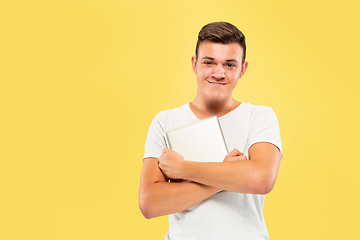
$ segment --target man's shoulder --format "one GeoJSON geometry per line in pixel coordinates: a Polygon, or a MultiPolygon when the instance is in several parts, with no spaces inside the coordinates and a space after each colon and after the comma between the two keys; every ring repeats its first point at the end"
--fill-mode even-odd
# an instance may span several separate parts
{"type": "Polygon", "coordinates": [[[178,107],[170,109],[166,109],[159,112],[156,116],[162,118],[168,116],[188,113],[188,109],[189,109],[188,103],[187,103],[178,107]]]}
{"type": "Polygon", "coordinates": [[[180,125],[184,122],[186,122],[193,118],[192,113],[188,104],[188,103],[185,104],[180,106],[172,109],[168,109],[160,111],[155,117],[154,119],[163,125],[165,125],[170,128],[174,126],[180,125]]]}
{"type": "Polygon", "coordinates": [[[267,106],[250,104],[246,104],[246,110],[248,118],[251,124],[261,124],[265,122],[270,123],[268,122],[277,123],[277,117],[272,107],[267,106]]]}
{"type": "Polygon", "coordinates": [[[244,103],[243,101],[242,106],[243,104],[243,109],[248,112],[252,114],[256,114],[267,113],[274,112],[272,108],[268,106],[261,105],[257,105],[249,103],[244,103]]]}
{"type": "Polygon", "coordinates": [[[259,115],[268,114],[274,111],[273,110],[270,106],[257,105],[249,103],[242,102],[239,111],[242,115],[246,114],[250,116],[255,116],[261,114],[259,115]]]}
{"type": "Polygon", "coordinates": [[[273,119],[277,118],[275,113],[272,108],[268,106],[258,105],[243,102],[241,108],[234,112],[237,112],[231,117],[241,119],[244,121],[249,121],[250,123],[261,122],[265,120],[273,119]]]}

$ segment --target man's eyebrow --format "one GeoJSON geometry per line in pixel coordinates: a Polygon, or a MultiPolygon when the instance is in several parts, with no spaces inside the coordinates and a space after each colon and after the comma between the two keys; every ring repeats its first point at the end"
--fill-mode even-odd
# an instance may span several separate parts
{"type": "Polygon", "coordinates": [[[235,59],[228,59],[230,60],[226,60],[226,62],[239,62],[235,59]]]}
{"type": "MultiPolygon", "coordinates": [[[[214,60],[216,59],[211,57],[205,56],[203,57],[201,58],[203,59],[214,60]]],[[[237,64],[238,60],[234,59],[229,59],[224,61],[229,62],[236,62],[237,64]]]]}
{"type": "Polygon", "coordinates": [[[215,58],[211,58],[211,57],[210,57],[205,56],[201,58],[204,59],[215,60],[215,58]]]}

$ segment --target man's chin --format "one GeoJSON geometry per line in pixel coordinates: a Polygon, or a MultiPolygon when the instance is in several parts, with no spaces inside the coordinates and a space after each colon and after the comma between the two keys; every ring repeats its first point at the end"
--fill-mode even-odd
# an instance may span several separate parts
{"type": "Polygon", "coordinates": [[[209,93],[208,98],[211,102],[220,102],[224,101],[226,97],[225,98],[224,94],[210,94],[209,93]]]}

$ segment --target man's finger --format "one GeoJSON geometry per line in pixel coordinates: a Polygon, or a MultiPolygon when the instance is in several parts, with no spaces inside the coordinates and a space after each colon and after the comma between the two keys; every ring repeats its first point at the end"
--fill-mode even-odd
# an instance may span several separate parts
{"type": "Polygon", "coordinates": [[[231,151],[230,154],[231,156],[235,156],[242,155],[242,153],[237,149],[235,149],[231,151]]]}

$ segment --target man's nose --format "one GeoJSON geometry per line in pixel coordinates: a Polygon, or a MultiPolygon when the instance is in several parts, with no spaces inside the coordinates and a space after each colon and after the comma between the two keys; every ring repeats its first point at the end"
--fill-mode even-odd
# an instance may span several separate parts
{"type": "Polygon", "coordinates": [[[212,73],[212,77],[217,80],[221,80],[221,79],[225,78],[225,71],[224,67],[220,64],[217,64],[214,68],[212,73]]]}

